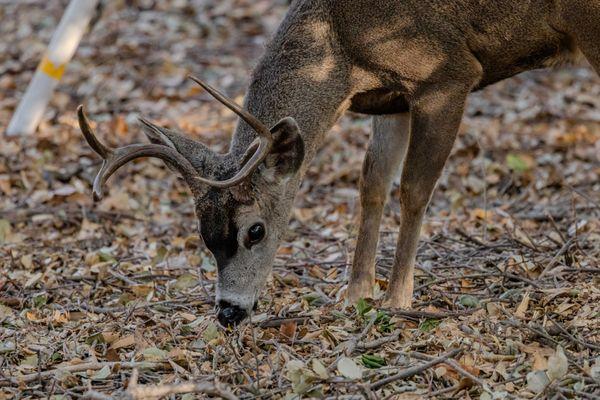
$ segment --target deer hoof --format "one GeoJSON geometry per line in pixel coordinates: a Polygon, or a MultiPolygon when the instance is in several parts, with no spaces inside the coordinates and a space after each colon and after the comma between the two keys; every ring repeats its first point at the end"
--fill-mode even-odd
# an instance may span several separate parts
{"type": "Polygon", "coordinates": [[[348,287],[345,296],[346,301],[349,305],[353,305],[357,303],[361,299],[369,299],[373,298],[373,285],[363,283],[355,284],[350,283],[348,287]]]}
{"type": "Polygon", "coordinates": [[[392,295],[388,293],[383,301],[382,305],[384,308],[399,309],[407,310],[411,309],[412,305],[412,291],[411,293],[396,295],[392,295]]]}

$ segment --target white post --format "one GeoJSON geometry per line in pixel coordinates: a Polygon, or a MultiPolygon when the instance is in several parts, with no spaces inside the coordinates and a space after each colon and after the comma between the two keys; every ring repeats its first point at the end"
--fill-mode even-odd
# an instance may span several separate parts
{"type": "Polygon", "coordinates": [[[10,122],[6,132],[6,136],[29,135],[34,133],[43,115],[52,94],[63,74],[67,64],[74,54],[80,41],[88,26],[99,0],[71,0],[49,44],[47,52],[41,61],[26,92],[10,122]]]}

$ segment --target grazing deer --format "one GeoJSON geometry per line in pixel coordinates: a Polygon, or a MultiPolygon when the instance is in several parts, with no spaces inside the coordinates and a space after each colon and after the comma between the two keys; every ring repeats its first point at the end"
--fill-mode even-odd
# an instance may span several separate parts
{"type": "Polygon", "coordinates": [[[138,157],[159,157],[182,175],[194,195],[201,236],[218,263],[217,303],[219,320],[223,325],[236,325],[250,313],[270,272],[274,256],[288,224],[292,204],[305,170],[324,141],[325,134],[345,110],[373,115],[373,132],[362,170],[360,230],[347,293],[349,301],[371,296],[375,275],[375,258],[382,211],[393,179],[401,169],[401,223],[395,259],[385,299],[387,306],[406,308],[411,306],[414,264],[420,227],[431,196],[456,137],[468,93],[530,69],[546,67],[575,59],[580,52],[600,72],[600,0],[296,0],[291,7],[253,75],[243,109],[205,83],[196,80],[206,91],[241,117],[227,154],[217,154],[190,138],[142,119],[143,128],[152,144],[127,146],[113,151],[97,141],[81,108],[78,112],[80,125],[89,145],[105,160],[93,186],[96,199],[101,197],[103,183],[121,166],[138,157]]]}

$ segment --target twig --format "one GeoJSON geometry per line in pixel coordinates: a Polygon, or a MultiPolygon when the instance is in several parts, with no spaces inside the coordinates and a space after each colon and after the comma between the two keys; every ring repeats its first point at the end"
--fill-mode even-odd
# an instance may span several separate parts
{"type": "Polygon", "coordinates": [[[169,364],[158,362],[85,362],[80,364],[66,366],[36,373],[29,374],[18,377],[9,378],[9,380],[12,384],[17,385],[20,383],[29,383],[34,381],[39,378],[40,379],[48,378],[60,372],[78,372],[90,370],[99,370],[107,366],[112,370],[113,368],[117,367],[121,369],[146,368],[153,368],[162,367],[169,364]]]}
{"type": "Polygon", "coordinates": [[[574,397],[572,398],[582,398],[594,400],[596,400],[599,398],[595,394],[591,393],[586,393],[581,391],[577,391],[566,388],[560,388],[560,387],[556,389],[560,392],[574,397]]]}
{"type": "Polygon", "coordinates": [[[364,350],[377,348],[385,344],[399,340],[400,336],[400,331],[396,330],[389,336],[383,337],[372,341],[366,342],[358,342],[355,349],[364,350]]]}
{"type": "Polygon", "coordinates": [[[93,390],[88,390],[88,391],[84,393],[82,397],[83,399],[96,400],[111,400],[114,398],[113,397],[97,391],[93,390]]]}
{"type": "Polygon", "coordinates": [[[600,350],[600,346],[592,343],[585,342],[575,337],[567,331],[567,329],[562,326],[563,325],[559,323],[553,319],[549,317],[548,318],[565,336],[573,342],[580,345],[580,346],[585,347],[591,350],[600,350]]]}
{"type": "Polygon", "coordinates": [[[413,310],[405,310],[385,309],[381,309],[392,315],[401,316],[406,318],[413,319],[441,319],[451,317],[463,316],[472,314],[476,309],[467,310],[458,312],[432,312],[413,310]]]}
{"type": "Polygon", "coordinates": [[[259,324],[260,329],[261,328],[265,328],[278,327],[286,323],[291,322],[295,322],[301,324],[305,323],[306,322],[312,318],[308,316],[305,317],[280,318],[275,318],[264,321],[259,324]]]}
{"type": "Polygon", "coordinates": [[[600,274],[600,268],[566,268],[561,271],[566,272],[585,273],[597,274],[600,274]]]}
{"type": "Polygon", "coordinates": [[[260,349],[257,344],[255,330],[255,325],[251,323],[250,327],[252,335],[253,346],[252,353],[254,357],[256,370],[256,390],[258,394],[260,391],[260,364],[258,358],[257,352],[261,350],[260,349]]]}
{"type": "Polygon", "coordinates": [[[108,273],[114,277],[122,281],[131,286],[135,286],[139,285],[139,283],[127,277],[112,269],[108,269],[108,273]]]}
{"type": "Polygon", "coordinates": [[[446,362],[449,358],[453,358],[462,352],[462,349],[455,349],[449,352],[448,352],[443,355],[433,359],[430,361],[423,364],[406,369],[396,374],[380,380],[371,384],[370,387],[371,390],[376,390],[381,387],[393,382],[403,379],[411,377],[428,369],[438,364],[446,362]]]}
{"type": "Polygon", "coordinates": [[[564,184],[571,190],[589,202],[595,209],[600,210],[600,204],[589,196],[571,185],[567,183],[564,184]]]}
{"type": "Polygon", "coordinates": [[[460,228],[456,228],[455,231],[461,236],[467,240],[481,247],[485,248],[489,247],[488,245],[477,238],[471,235],[470,235],[462,229],[460,228]]]}
{"type": "Polygon", "coordinates": [[[573,243],[577,238],[578,237],[572,237],[564,244],[558,252],[548,264],[541,273],[538,278],[539,279],[543,278],[543,277],[551,271],[558,262],[559,258],[568,251],[573,243]]]}
{"type": "Polygon", "coordinates": [[[375,314],[374,312],[369,321],[360,334],[351,339],[348,344],[346,348],[346,353],[347,355],[351,355],[354,351],[357,346],[358,343],[366,336],[373,326],[377,317],[376,312],[375,314]]]}
{"type": "MultiPolygon", "coordinates": [[[[457,362],[453,359],[449,359],[443,362],[452,368],[465,377],[469,379],[478,385],[484,390],[490,393],[492,392],[488,385],[480,379],[474,375],[467,371],[457,362]]],[[[408,354],[415,358],[423,360],[433,360],[434,357],[422,353],[416,352],[412,352],[408,354]]]]}
{"type": "Polygon", "coordinates": [[[228,389],[222,386],[217,382],[213,383],[209,382],[193,383],[195,382],[188,382],[179,384],[165,385],[147,386],[135,385],[127,390],[127,394],[131,396],[134,399],[140,399],[159,398],[174,394],[197,393],[201,393],[206,395],[229,400],[237,400],[238,398],[228,389]]]}
{"type": "Polygon", "coordinates": [[[214,300],[210,299],[201,299],[196,301],[174,300],[167,300],[148,303],[144,303],[133,306],[105,307],[100,307],[91,305],[84,303],[78,303],[77,306],[81,309],[88,312],[102,314],[107,313],[132,312],[140,309],[149,308],[162,305],[179,306],[190,306],[208,304],[214,304],[214,300]]]}

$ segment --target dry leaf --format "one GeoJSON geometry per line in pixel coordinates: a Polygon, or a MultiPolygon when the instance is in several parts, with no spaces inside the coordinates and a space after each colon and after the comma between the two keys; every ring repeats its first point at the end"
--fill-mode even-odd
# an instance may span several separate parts
{"type": "Polygon", "coordinates": [[[362,368],[356,363],[351,359],[347,357],[342,357],[338,360],[337,367],[339,372],[345,377],[349,379],[360,379],[362,376],[362,368]]]}
{"type": "Polygon", "coordinates": [[[135,343],[135,336],[131,334],[117,340],[113,342],[110,346],[111,349],[117,349],[129,347],[134,345],[135,343]]]}
{"type": "Polygon", "coordinates": [[[568,360],[561,345],[558,345],[556,349],[556,353],[548,359],[548,369],[547,373],[550,380],[557,380],[563,377],[567,374],[569,365],[568,360]]]}
{"type": "Polygon", "coordinates": [[[521,319],[525,319],[525,313],[526,313],[529,306],[529,292],[527,292],[523,295],[522,299],[515,312],[515,316],[521,319]]]}

